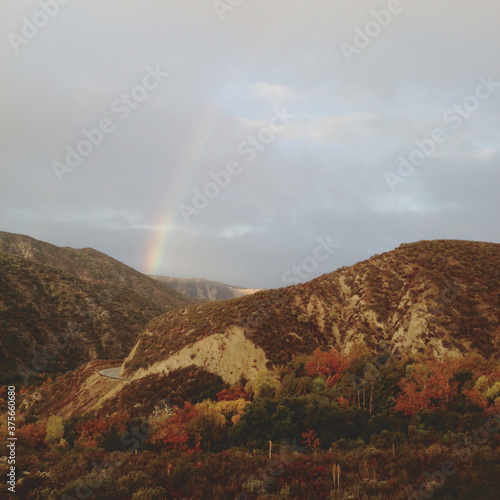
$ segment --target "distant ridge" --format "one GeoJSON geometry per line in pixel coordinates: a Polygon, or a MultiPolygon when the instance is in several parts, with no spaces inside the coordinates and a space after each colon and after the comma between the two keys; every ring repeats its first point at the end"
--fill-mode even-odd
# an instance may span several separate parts
{"type": "Polygon", "coordinates": [[[152,275],[151,277],[166,284],[178,292],[191,297],[211,301],[222,300],[226,300],[253,294],[261,289],[252,289],[232,286],[218,282],[208,280],[199,278],[191,279],[186,279],[152,275]]]}

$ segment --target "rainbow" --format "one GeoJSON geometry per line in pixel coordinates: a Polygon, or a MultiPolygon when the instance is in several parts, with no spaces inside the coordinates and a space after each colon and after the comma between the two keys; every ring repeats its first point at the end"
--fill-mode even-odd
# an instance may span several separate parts
{"type": "Polygon", "coordinates": [[[179,215],[178,205],[190,197],[185,193],[190,193],[194,186],[196,175],[203,166],[202,160],[205,146],[215,134],[217,128],[213,125],[216,119],[214,109],[207,111],[199,122],[198,126],[193,130],[178,169],[178,174],[176,183],[172,185],[165,203],[152,225],[152,235],[147,244],[142,264],[143,273],[151,275],[160,274],[162,266],[168,258],[168,245],[173,233],[184,221],[179,224],[175,222],[179,215]]]}

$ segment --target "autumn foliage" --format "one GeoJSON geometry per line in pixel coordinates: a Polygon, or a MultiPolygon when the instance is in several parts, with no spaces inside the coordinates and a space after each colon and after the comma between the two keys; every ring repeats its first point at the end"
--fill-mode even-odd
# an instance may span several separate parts
{"type": "Polygon", "coordinates": [[[85,448],[95,448],[102,445],[105,435],[106,434],[111,432],[115,434],[120,435],[124,433],[126,429],[125,422],[128,417],[126,414],[116,413],[113,416],[104,418],[103,416],[88,421],[77,426],[76,430],[79,437],[75,444],[77,446],[85,448]]]}
{"type": "Polygon", "coordinates": [[[160,444],[166,449],[178,449],[187,453],[191,453],[199,450],[199,440],[190,441],[190,437],[185,428],[186,423],[190,421],[196,416],[198,412],[195,406],[188,402],[185,404],[183,409],[177,408],[172,416],[156,422],[154,426],[155,430],[151,437],[152,444],[160,444]]]}
{"type": "Polygon", "coordinates": [[[320,444],[320,442],[315,431],[310,429],[309,429],[301,435],[302,440],[301,442],[303,446],[313,449],[319,448],[320,444]]]}
{"type": "Polygon", "coordinates": [[[405,415],[414,415],[421,410],[427,410],[445,406],[450,399],[457,391],[458,382],[450,382],[451,374],[449,367],[445,364],[437,361],[432,360],[421,364],[416,364],[411,367],[409,375],[401,380],[399,384],[401,391],[400,395],[395,399],[395,410],[399,411],[405,415]]]}
{"type": "Polygon", "coordinates": [[[241,399],[248,400],[250,399],[249,394],[245,391],[244,387],[239,384],[223,390],[217,394],[217,401],[231,401],[241,399]]]}
{"type": "Polygon", "coordinates": [[[312,377],[319,376],[326,378],[328,386],[331,387],[339,380],[349,363],[347,359],[341,356],[339,352],[334,348],[327,352],[324,352],[317,348],[304,367],[307,375],[312,377]]]}
{"type": "Polygon", "coordinates": [[[42,447],[46,447],[46,421],[42,420],[37,422],[24,425],[19,428],[17,432],[17,436],[20,442],[24,443],[28,446],[36,448],[42,447]]]}
{"type": "MultiPolygon", "coordinates": [[[[425,471],[454,458],[457,451],[482,466],[475,469],[463,468],[460,473],[446,478],[446,483],[439,491],[443,498],[458,498],[455,491],[464,491],[462,498],[497,498],[500,476],[496,472],[500,442],[496,424],[486,420],[491,416],[500,422],[500,373],[498,361],[475,356],[439,361],[422,354],[404,358],[388,349],[381,362],[367,351],[358,349],[345,359],[335,350],[324,352],[317,350],[307,357],[299,356],[291,363],[262,371],[243,388],[241,384],[211,391],[211,398],[202,398],[192,389],[193,399],[176,403],[143,405],[134,412],[134,401],[145,401],[144,396],[168,396],[172,387],[160,379],[148,379],[142,386],[141,399],[133,399],[132,383],[126,398],[113,408],[112,404],[91,413],[67,418],[55,415],[27,414],[18,429],[20,466],[30,473],[20,491],[20,498],[33,499],[46,498],[49,490],[58,498],[78,497],[78,481],[97,478],[103,463],[116,464],[105,467],[106,477],[93,491],[96,498],[238,498],[242,493],[253,499],[262,494],[271,498],[331,498],[332,491],[340,497],[400,499],[409,486],[415,489],[426,480],[425,471]],[[134,439],[121,440],[124,431],[126,436],[137,436],[141,444],[129,446],[134,439]],[[341,479],[332,476],[332,467],[341,464],[341,479]],[[269,441],[273,455],[269,459],[269,441]]],[[[0,424],[0,437],[5,429],[0,424]]]]}

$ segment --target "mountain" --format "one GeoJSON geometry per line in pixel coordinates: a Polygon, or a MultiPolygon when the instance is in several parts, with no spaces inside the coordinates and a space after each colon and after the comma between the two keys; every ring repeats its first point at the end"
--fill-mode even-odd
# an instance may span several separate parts
{"type": "MultiPolygon", "coordinates": [[[[99,498],[132,498],[165,498],[254,498],[262,493],[269,498],[420,498],[416,490],[428,497],[438,490],[439,497],[498,499],[498,442],[493,435],[500,408],[499,307],[499,245],[459,241],[426,241],[410,244],[297,286],[260,292],[240,298],[191,306],[152,319],[123,365],[122,373],[134,379],[128,382],[105,377],[102,371],[123,364],[123,359],[94,360],[22,391],[16,399],[17,470],[16,491],[21,498],[76,497],[83,491],[99,498]],[[315,351],[333,346],[350,356],[315,351]],[[437,471],[434,464],[448,464],[437,471]],[[100,480],[106,466],[106,481],[100,480]]],[[[0,386],[0,410],[7,412],[7,391],[0,386]]],[[[3,441],[7,439],[7,425],[0,426],[3,441]]]]}
{"type": "Polygon", "coordinates": [[[394,348],[408,355],[424,351],[441,358],[446,355],[457,356],[473,351],[489,357],[497,353],[500,341],[499,301],[500,297],[499,244],[466,241],[434,240],[402,245],[397,249],[325,275],[307,283],[274,290],[262,291],[240,298],[194,306],[162,315],[151,321],[124,363],[121,374],[133,380],[151,374],[196,365],[222,377],[226,382],[235,383],[241,376],[252,380],[260,370],[288,362],[295,354],[309,354],[319,347],[323,349],[334,347],[345,354],[361,343],[375,353],[381,340],[390,342],[394,348]]]}
{"type": "Polygon", "coordinates": [[[222,300],[226,300],[252,294],[260,290],[237,287],[232,286],[217,282],[199,278],[191,279],[186,279],[152,275],[151,277],[166,284],[173,289],[187,296],[210,301],[222,300]]]}
{"type": "Polygon", "coordinates": [[[10,252],[0,251],[0,357],[2,364],[0,383],[21,380],[25,381],[44,372],[64,372],[92,359],[123,358],[129,353],[140,333],[151,319],[176,307],[189,305],[196,302],[147,277],[103,254],[92,249],[76,250],[57,247],[25,236],[0,233],[0,248],[10,252]]]}
{"type": "Polygon", "coordinates": [[[75,249],[64,247],[60,247],[23,235],[4,232],[0,232],[0,252],[13,254],[38,263],[47,265],[66,272],[84,280],[99,281],[104,281],[132,289],[136,292],[160,306],[169,309],[186,306],[197,302],[176,292],[166,284],[153,279],[120,262],[105,254],[91,248],[75,249]]]}

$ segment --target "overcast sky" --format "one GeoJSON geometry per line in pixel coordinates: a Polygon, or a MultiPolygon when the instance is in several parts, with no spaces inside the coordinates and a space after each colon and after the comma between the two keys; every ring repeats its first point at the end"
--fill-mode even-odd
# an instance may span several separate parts
{"type": "Polygon", "coordinates": [[[0,80],[0,230],[25,234],[62,246],[95,248],[143,272],[187,278],[200,277],[248,287],[276,287],[307,280],[409,242],[425,239],[460,239],[499,242],[500,92],[500,2],[492,0],[392,0],[388,1],[320,0],[144,0],[137,2],[118,0],[0,0],[2,15],[0,22],[2,65],[0,80]]]}

